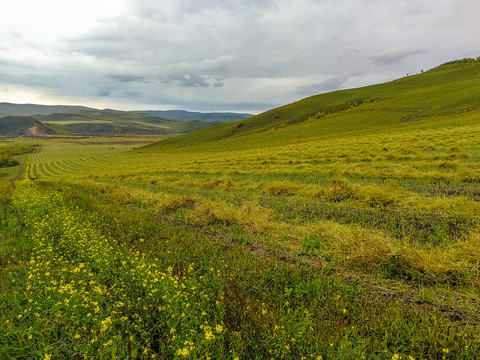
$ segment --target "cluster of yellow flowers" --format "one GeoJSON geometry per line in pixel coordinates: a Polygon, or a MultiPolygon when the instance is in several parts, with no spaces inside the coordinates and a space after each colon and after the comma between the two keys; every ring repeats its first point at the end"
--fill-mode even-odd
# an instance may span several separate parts
{"type": "MultiPolygon", "coordinates": [[[[71,350],[87,358],[99,358],[107,355],[125,357],[141,353],[143,358],[154,358],[160,353],[182,356],[193,355],[206,356],[216,347],[212,342],[221,341],[225,333],[222,321],[223,303],[209,293],[195,275],[195,264],[191,264],[178,275],[172,266],[162,270],[158,261],[151,259],[133,247],[128,248],[103,235],[82,213],[70,206],[62,194],[51,191],[40,191],[35,184],[17,186],[13,204],[21,210],[29,237],[34,245],[30,258],[26,263],[28,270],[25,289],[26,305],[14,321],[29,322],[34,337],[56,326],[67,332],[65,342],[70,344],[71,350]]],[[[53,356],[58,349],[47,345],[45,351],[53,356]]]]}

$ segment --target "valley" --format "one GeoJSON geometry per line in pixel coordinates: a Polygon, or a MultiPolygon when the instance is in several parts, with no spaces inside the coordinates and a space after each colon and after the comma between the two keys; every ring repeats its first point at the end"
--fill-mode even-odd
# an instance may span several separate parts
{"type": "Polygon", "coordinates": [[[479,88],[480,61],[452,62],[423,73],[383,84],[317,95],[252,117],[179,135],[59,136],[42,138],[4,137],[0,149],[28,145],[33,151],[18,156],[21,164],[8,168],[1,182],[0,240],[0,358],[158,359],[476,359],[480,353],[479,272],[480,246],[480,122],[479,88]]]}

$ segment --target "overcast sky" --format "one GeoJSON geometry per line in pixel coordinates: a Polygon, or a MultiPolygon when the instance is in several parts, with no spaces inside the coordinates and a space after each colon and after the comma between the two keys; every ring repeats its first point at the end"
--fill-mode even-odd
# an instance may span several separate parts
{"type": "Polygon", "coordinates": [[[200,111],[221,111],[260,112],[323,92],[384,82],[431,68],[449,60],[480,56],[480,0],[468,0],[207,0],[17,0],[3,2],[0,14],[0,101],[20,103],[77,104],[100,108],[131,109],[182,109],[200,111]]]}

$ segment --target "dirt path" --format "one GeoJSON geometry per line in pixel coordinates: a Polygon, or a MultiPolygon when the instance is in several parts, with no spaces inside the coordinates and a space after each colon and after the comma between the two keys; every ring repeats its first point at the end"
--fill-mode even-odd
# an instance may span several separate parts
{"type": "MultiPolygon", "coordinates": [[[[28,171],[29,165],[29,154],[27,154],[25,160],[25,161],[20,164],[19,169],[17,174],[13,180],[14,181],[22,180],[25,177],[23,176],[26,171],[28,171]]],[[[28,177],[28,174],[27,175],[28,177]]]]}

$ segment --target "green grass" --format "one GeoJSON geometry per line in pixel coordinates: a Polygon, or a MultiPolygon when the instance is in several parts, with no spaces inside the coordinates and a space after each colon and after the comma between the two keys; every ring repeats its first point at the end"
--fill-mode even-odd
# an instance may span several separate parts
{"type": "Polygon", "coordinates": [[[172,359],[477,359],[480,352],[479,286],[480,282],[479,190],[480,178],[478,139],[480,135],[477,80],[480,62],[450,63],[421,74],[380,85],[316,96],[237,123],[219,126],[153,144],[139,150],[135,139],[46,139],[24,164],[24,176],[36,181],[0,182],[0,358],[79,359],[172,359]]]}
{"type": "Polygon", "coordinates": [[[15,179],[20,173],[22,168],[21,163],[25,163],[29,153],[33,152],[35,149],[35,145],[20,144],[16,145],[8,145],[0,147],[0,177],[3,181],[15,179]]]}
{"type": "MultiPolygon", "coordinates": [[[[132,205],[120,206],[109,194],[94,192],[89,187],[46,184],[19,184],[6,211],[18,211],[24,228],[12,253],[6,255],[6,280],[11,291],[3,300],[6,311],[2,312],[2,355],[7,358],[20,356],[61,358],[82,357],[182,358],[184,353],[193,358],[253,358],[282,357],[286,358],[317,357],[342,359],[369,358],[393,358],[397,353],[406,358],[441,357],[446,351],[456,358],[468,358],[479,351],[474,327],[455,324],[432,309],[417,309],[401,302],[383,299],[362,282],[344,283],[341,277],[331,275],[334,263],[319,269],[298,267],[280,260],[251,255],[247,247],[234,241],[223,241],[207,232],[215,230],[215,225],[203,233],[167,222],[132,205]],[[60,340],[62,346],[54,346],[60,340]]],[[[17,223],[5,226],[9,235],[15,234],[17,223]]],[[[424,301],[435,302],[434,293],[424,301]]]]}

